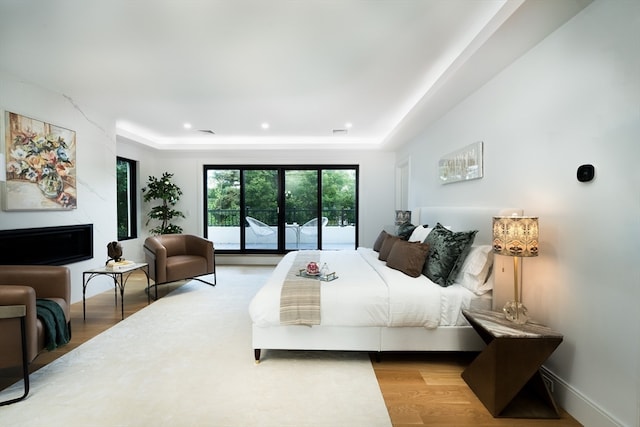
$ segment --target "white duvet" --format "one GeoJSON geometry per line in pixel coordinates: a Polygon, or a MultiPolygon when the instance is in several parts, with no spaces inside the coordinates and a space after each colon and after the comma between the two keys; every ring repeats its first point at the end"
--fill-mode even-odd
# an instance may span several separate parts
{"type": "MultiPolygon", "coordinates": [[[[441,287],[422,275],[416,278],[410,277],[399,271],[388,268],[385,262],[378,260],[378,253],[369,248],[358,248],[358,250],[342,251],[321,251],[317,261],[321,265],[326,262],[330,271],[335,271],[338,277],[335,281],[321,283],[321,326],[383,326],[388,327],[421,326],[427,328],[466,324],[460,313],[462,308],[468,308],[474,293],[461,286],[455,284],[446,288],[441,287]]],[[[289,252],[280,262],[265,285],[261,288],[250,303],[249,313],[254,324],[261,327],[280,325],[280,294],[282,283],[294,260],[297,252],[289,252]]]]}

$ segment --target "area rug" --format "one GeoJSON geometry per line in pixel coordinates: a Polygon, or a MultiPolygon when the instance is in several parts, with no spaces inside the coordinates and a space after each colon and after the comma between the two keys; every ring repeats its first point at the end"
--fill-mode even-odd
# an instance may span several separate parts
{"type": "MultiPolygon", "coordinates": [[[[220,269],[216,288],[193,280],[31,375],[31,392],[26,400],[0,409],[0,424],[10,426],[294,426],[391,426],[390,420],[372,366],[366,354],[343,352],[266,351],[260,365],[254,362],[251,344],[251,325],[247,310],[250,299],[265,281],[268,269],[220,269]]],[[[20,382],[0,394],[0,400],[20,393],[20,382]]]]}

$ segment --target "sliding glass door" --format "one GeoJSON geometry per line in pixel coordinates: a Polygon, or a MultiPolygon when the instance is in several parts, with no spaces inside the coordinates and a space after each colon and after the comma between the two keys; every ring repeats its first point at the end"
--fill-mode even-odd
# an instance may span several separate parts
{"type": "Polygon", "coordinates": [[[253,252],[278,253],[301,249],[353,249],[357,247],[357,188],[358,166],[338,166],[324,167],[314,166],[204,166],[205,193],[204,197],[206,237],[213,241],[217,251],[247,253],[253,252]]]}
{"type": "Polygon", "coordinates": [[[317,221],[318,215],[318,170],[308,170],[286,169],[284,173],[284,205],[285,227],[285,248],[289,250],[296,249],[317,249],[319,245],[317,221]]]}
{"type": "Polygon", "coordinates": [[[327,234],[323,236],[323,249],[340,249],[356,247],[357,237],[357,173],[357,169],[323,169],[321,177],[322,193],[321,192],[322,215],[323,224],[330,224],[330,228],[323,227],[318,231],[327,230],[327,234]]]}
{"type": "Polygon", "coordinates": [[[241,172],[243,177],[241,191],[244,196],[240,201],[243,208],[245,224],[244,243],[244,249],[255,250],[272,251],[278,249],[278,241],[279,229],[278,225],[279,171],[274,169],[248,169],[241,172]]]}

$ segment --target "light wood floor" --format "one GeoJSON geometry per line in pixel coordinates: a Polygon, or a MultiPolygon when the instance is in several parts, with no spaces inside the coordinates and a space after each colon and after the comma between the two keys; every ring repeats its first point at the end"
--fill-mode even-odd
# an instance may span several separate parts
{"type": "MultiPolygon", "coordinates": [[[[467,426],[480,427],[503,426],[516,427],[544,426],[555,427],[581,426],[578,422],[564,411],[559,420],[522,420],[493,418],[460,377],[463,370],[474,358],[476,354],[458,353],[384,353],[379,363],[372,359],[372,364],[394,427],[448,426],[463,427],[467,426]]],[[[70,343],[53,351],[40,354],[30,366],[31,373],[49,363],[112,326],[121,320],[119,295],[118,306],[114,306],[114,293],[109,291],[87,299],[87,320],[83,321],[82,302],[73,304],[71,309],[72,338],[70,343]]],[[[146,282],[142,273],[134,273],[127,283],[125,290],[125,318],[148,305],[144,290],[146,282]]],[[[0,390],[15,382],[16,378],[8,378],[0,372],[0,390]]],[[[159,296],[164,295],[184,283],[159,286],[159,296]]],[[[236,269],[241,267],[220,266],[219,269],[236,269]]]]}

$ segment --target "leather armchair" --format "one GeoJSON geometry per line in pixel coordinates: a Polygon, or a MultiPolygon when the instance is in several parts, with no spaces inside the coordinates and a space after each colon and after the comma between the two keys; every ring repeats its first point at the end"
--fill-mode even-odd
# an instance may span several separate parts
{"type": "MultiPolygon", "coordinates": [[[[26,312],[25,320],[26,354],[25,363],[31,363],[46,346],[45,328],[42,322],[37,316],[36,298],[45,298],[54,301],[62,307],[67,323],[70,329],[70,306],[71,294],[69,269],[63,266],[21,265],[0,265],[0,306],[26,306],[26,312]]],[[[19,318],[2,318],[0,324],[0,369],[23,364],[21,327],[19,318]]],[[[28,390],[28,371],[25,371],[25,395],[16,401],[26,397],[28,390]]]]}
{"type": "Polygon", "coordinates": [[[152,236],[145,239],[144,246],[145,257],[149,267],[149,277],[155,281],[157,299],[157,285],[187,279],[195,279],[214,286],[216,285],[215,249],[212,242],[198,236],[186,234],[169,234],[165,235],[152,236]],[[198,277],[206,274],[214,274],[214,282],[210,283],[198,277]]]}

